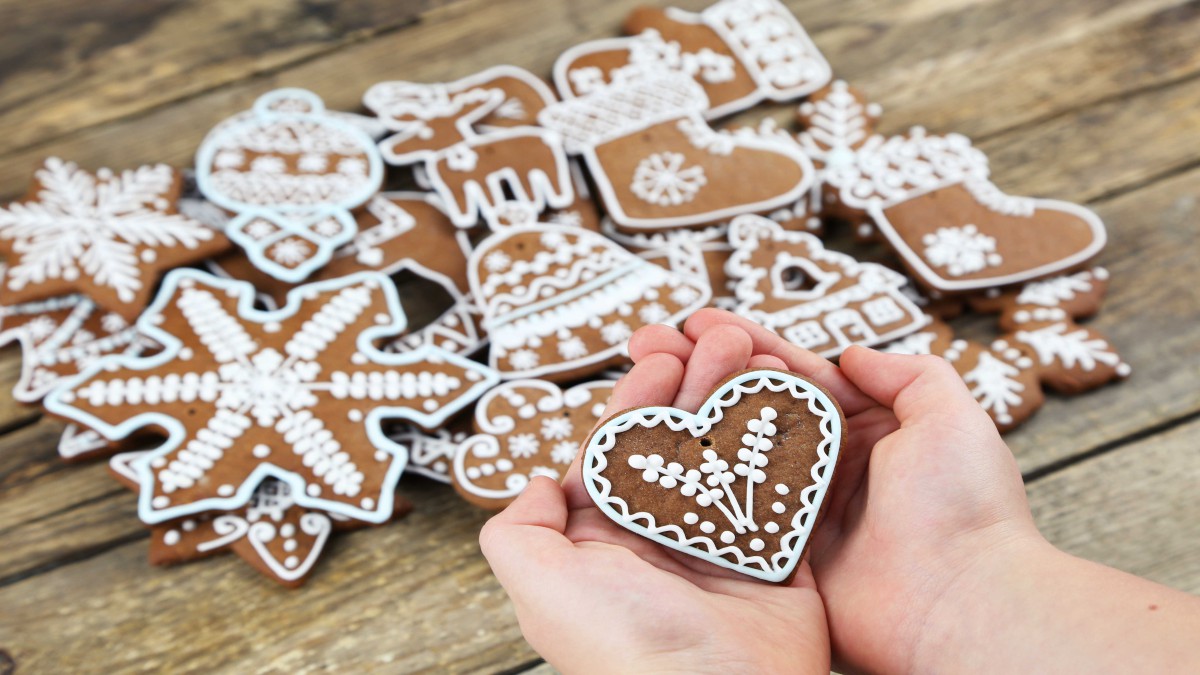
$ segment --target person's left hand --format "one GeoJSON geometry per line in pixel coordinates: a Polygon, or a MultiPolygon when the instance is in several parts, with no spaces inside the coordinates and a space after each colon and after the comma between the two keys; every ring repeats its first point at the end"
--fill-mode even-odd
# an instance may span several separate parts
{"type": "MultiPolygon", "coordinates": [[[[593,504],[583,485],[578,457],[561,487],[550,478],[536,477],[514,503],[487,523],[480,536],[482,550],[514,604],[524,636],[550,664],[565,672],[628,672],[650,670],[675,670],[689,672],[830,672],[830,648],[824,608],[807,561],[801,562],[789,585],[767,584],[656,544],[613,523],[593,504]]],[[[748,368],[787,368],[781,359],[766,355],[752,356],[752,338],[736,325],[706,330],[686,356],[686,366],[672,345],[681,335],[661,327],[640,330],[630,345],[636,365],[618,384],[601,419],[627,408],[666,404],[695,413],[711,389],[731,373],[748,368]]]]}

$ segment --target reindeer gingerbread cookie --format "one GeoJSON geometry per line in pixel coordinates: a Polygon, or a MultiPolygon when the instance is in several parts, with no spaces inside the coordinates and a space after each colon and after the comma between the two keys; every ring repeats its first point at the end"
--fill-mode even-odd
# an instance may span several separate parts
{"type": "Polygon", "coordinates": [[[558,134],[535,126],[539,112],[555,99],[547,86],[532,74],[512,66],[499,66],[451,83],[424,84],[398,81],[383,82],[370,87],[362,102],[395,132],[379,144],[386,162],[398,166],[419,165],[425,182],[438,194],[453,224],[467,229],[482,222],[494,223],[498,206],[507,201],[518,201],[539,213],[548,208],[567,209],[574,201],[570,169],[558,134]]]}

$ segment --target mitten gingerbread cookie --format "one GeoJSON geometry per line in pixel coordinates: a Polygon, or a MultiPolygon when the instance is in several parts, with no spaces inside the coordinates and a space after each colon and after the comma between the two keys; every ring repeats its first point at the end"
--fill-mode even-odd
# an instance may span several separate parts
{"type": "Polygon", "coordinates": [[[888,342],[918,330],[929,320],[901,290],[907,281],[902,275],[879,264],[860,262],[842,253],[826,250],[818,238],[805,232],[784,230],[778,223],[758,216],[742,216],[730,223],[729,240],[734,250],[727,266],[729,276],[735,280],[735,292],[738,302],[735,312],[780,333],[787,340],[829,358],[834,358],[852,344],[867,346],[888,342]]]}
{"type": "Polygon", "coordinates": [[[621,526],[678,551],[763,580],[781,582],[792,574],[820,517],[844,438],[845,420],[839,406],[823,388],[793,373],[771,370],[750,370],[732,375],[713,390],[696,414],[669,407],[637,408],[620,413],[604,422],[586,442],[582,476],[587,490],[601,511],[621,526]]]}
{"type": "Polygon", "coordinates": [[[474,420],[475,435],[464,440],[455,454],[453,472],[455,489],[468,501],[484,508],[501,510],[521,494],[533,476],[541,475],[560,480],[577,455],[580,445],[600,419],[615,384],[611,379],[580,384],[564,390],[551,383],[539,380],[519,380],[504,383],[484,395],[477,405],[474,420]]]}
{"type": "Polygon", "coordinates": [[[482,220],[491,224],[496,218],[496,207],[507,201],[518,201],[537,211],[570,207],[574,198],[568,162],[557,133],[533,126],[541,109],[555,99],[547,86],[532,74],[512,66],[498,66],[456,82],[428,84],[397,81],[378,83],[367,91],[362,102],[396,133],[379,143],[386,162],[397,166],[420,165],[423,179],[436,191],[453,223],[468,229],[482,220]]]}
{"type": "Polygon", "coordinates": [[[609,215],[618,227],[631,230],[658,230],[715,223],[743,213],[767,212],[792,204],[807,191],[813,176],[811,161],[795,147],[765,139],[741,137],[713,130],[701,115],[709,104],[702,88],[689,77],[667,73],[599,89],[589,95],[547,107],[539,117],[543,125],[562,132],[569,152],[583,157],[609,215]]]}
{"type": "Polygon", "coordinates": [[[505,379],[536,377],[558,381],[584,377],[598,372],[626,356],[628,339],[636,329],[649,324],[677,322],[707,303],[711,294],[701,266],[695,263],[684,272],[665,269],[638,257],[595,232],[559,225],[529,223],[505,226],[481,242],[469,259],[470,285],[490,340],[489,362],[505,379]]]}
{"type": "Polygon", "coordinates": [[[301,89],[280,89],[260,96],[252,110],[224,120],[207,135],[196,154],[196,182],[205,199],[222,208],[237,214],[225,228],[230,238],[244,249],[254,265],[276,279],[297,284],[328,262],[334,250],[353,239],[357,226],[351,213],[377,192],[383,180],[383,164],[373,139],[357,125],[347,122],[344,116],[327,113],[319,96],[301,89]]]}
{"type": "Polygon", "coordinates": [[[298,505],[372,522],[382,522],[391,516],[394,487],[406,462],[406,449],[387,440],[380,426],[384,420],[405,421],[433,429],[499,381],[493,371],[468,359],[429,346],[402,354],[384,354],[375,345],[402,330],[405,322],[394,287],[382,273],[362,273],[295,288],[283,309],[268,313],[254,309],[255,291],[248,283],[223,280],[197,270],[183,269],[169,273],[156,300],[138,322],[137,329],[164,347],[155,355],[105,358],[49,394],[44,403],[49,412],[90,427],[110,439],[121,439],[147,426],[163,430],[168,440],[134,463],[139,479],[139,516],[150,525],[210,510],[232,510],[245,505],[262,479],[272,476],[289,484],[298,505]]]}
{"type": "Polygon", "coordinates": [[[182,177],[176,170],[161,164],[118,172],[104,168],[92,174],[69,162],[49,157],[37,171],[27,198],[0,208],[0,254],[8,264],[0,269],[0,301],[9,306],[75,293],[84,294],[106,310],[131,323],[148,303],[161,274],[172,268],[191,264],[228,249],[228,239],[202,224],[178,213],[176,204],[181,192],[182,177]]]}
{"type": "Polygon", "coordinates": [[[565,51],[554,64],[554,81],[563,98],[587,95],[605,86],[633,81],[658,72],[674,72],[693,78],[704,90],[711,104],[704,114],[711,119],[745,110],[764,100],[783,101],[799,98],[827,84],[832,69],[794,16],[779,0],[721,0],[698,14],[674,8],[638,8],[624,21],[624,32],[632,37],[604,39],[580,44],[565,51]]]}

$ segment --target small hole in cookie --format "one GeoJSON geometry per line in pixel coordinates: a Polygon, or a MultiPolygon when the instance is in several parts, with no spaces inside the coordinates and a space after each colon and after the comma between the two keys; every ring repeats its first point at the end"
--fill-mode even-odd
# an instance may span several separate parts
{"type": "Polygon", "coordinates": [[[563,417],[570,417],[570,411],[568,411],[564,410],[562,414],[563,417]]]}
{"type": "Polygon", "coordinates": [[[700,444],[703,447],[712,447],[712,440],[706,437],[701,439],[700,444]]]}
{"type": "Polygon", "coordinates": [[[795,291],[811,290],[815,288],[816,284],[815,280],[802,269],[798,267],[790,267],[782,271],[781,276],[783,285],[785,289],[795,291]]]}

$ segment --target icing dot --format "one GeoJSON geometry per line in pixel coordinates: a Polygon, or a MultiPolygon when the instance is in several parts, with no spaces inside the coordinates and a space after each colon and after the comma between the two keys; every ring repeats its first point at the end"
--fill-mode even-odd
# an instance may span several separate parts
{"type": "Polygon", "coordinates": [[[320,486],[313,484],[309,484],[306,488],[306,493],[311,497],[318,497],[321,492],[320,486]]]}
{"type": "Polygon", "coordinates": [[[495,463],[498,470],[503,472],[507,472],[512,470],[514,465],[512,461],[506,458],[501,458],[495,463]]]}
{"type": "Polygon", "coordinates": [[[592,407],[591,412],[592,416],[599,418],[603,414],[605,407],[606,407],[604,403],[597,403],[592,407]]]}
{"type": "Polygon", "coordinates": [[[253,455],[258,458],[265,458],[269,456],[272,450],[267,446],[263,444],[256,444],[253,449],[253,455]]]}
{"type": "Polygon", "coordinates": [[[194,531],[196,527],[196,521],[189,519],[183,521],[181,527],[185,532],[189,532],[194,531]]]}
{"type": "Polygon", "coordinates": [[[361,501],[361,505],[363,509],[370,510],[374,509],[375,505],[375,501],[371,498],[365,498],[361,501]]]}
{"type": "Polygon", "coordinates": [[[286,523],[280,527],[280,535],[285,538],[290,538],[294,537],[295,533],[295,528],[293,524],[289,523],[286,523]]]}
{"type": "Polygon", "coordinates": [[[465,472],[469,479],[475,480],[481,477],[481,473],[478,467],[468,467],[465,472]]]}
{"type": "Polygon", "coordinates": [[[288,556],[284,562],[285,566],[291,569],[296,568],[299,564],[299,559],[295,556],[288,556]]]}
{"type": "Polygon", "coordinates": [[[785,495],[789,494],[790,488],[786,485],[781,483],[775,485],[775,490],[777,494],[781,495],[785,495]]]}
{"type": "Polygon", "coordinates": [[[749,544],[750,548],[755,551],[760,551],[765,548],[765,544],[762,540],[758,538],[753,538],[749,544]]]}
{"type": "Polygon", "coordinates": [[[783,514],[786,510],[786,506],[782,503],[777,501],[773,503],[771,507],[772,511],[778,514],[783,514]]]}
{"type": "Polygon", "coordinates": [[[157,496],[152,499],[152,506],[156,508],[164,508],[169,505],[170,501],[166,496],[157,496]]]}
{"type": "Polygon", "coordinates": [[[1131,373],[1131,366],[1126,363],[1120,363],[1116,368],[1116,373],[1118,376],[1125,377],[1129,376],[1131,373]]]}
{"type": "Polygon", "coordinates": [[[178,356],[179,359],[185,361],[192,359],[194,355],[193,350],[189,348],[186,347],[179,349],[178,356]]]}
{"type": "Polygon", "coordinates": [[[774,522],[769,522],[764,525],[764,531],[770,534],[775,534],[780,530],[780,526],[774,522]]]}
{"type": "Polygon", "coordinates": [[[391,318],[388,314],[384,313],[380,313],[375,316],[375,322],[381,324],[386,324],[391,322],[391,318]]]}
{"type": "Polygon", "coordinates": [[[469,380],[474,382],[482,379],[482,374],[478,372],[473,370],[466,371],[466,378],[469,380]]]}
{"type": "Polygon", "coordinates": [[[689,512],[684,514],[683,519],[686,524],[692,525],[696,524],[699,520],[699,516],[693,512],[689,512]]]}
{"type": "Polygon", "coordinates": [[[228,484],[220,485],[217,491],[220,496],[228,497],[234,494],[235,490],[233,486],[228,484]]]}
{"type": "Polygon", "coordinates": [[[493,475],[496,469],[494,465],[490,463],[487,463],[480,466],[479,468],[483,475],[488,476],[493,475]]]}
{"type": "Polygon", "coordinates": [[[708,521],[704,521],[699,526],[701,531],[707,534],[713,533],[716,529],[713,523],[708,521]]]}
{"type": "Polygon", "coordinates": [[[287,539],[283,545],[284,551],[289,553],[293,552],[297,549],[298,545],[295,539],[287,539]]]}
{"type": "Polygon", "coordinates": [[[374,457],[376,461],[381,462],[386,461],[388,457],[387,453],[381,450],[380,450],[375,453],[374,457]]]}
{"type": "Polygon", "coordinates": [[[171,529],[166,532],[163,538],[164,543],[169,546],[175,546],[181,541],[181,535],[177,530],[171,529]]]}
{"type": "Polygon", "coordinates": [[[280,323],[274,321],[270,321],[263,324],[263,330],[268,333],[273,333],[278,332],[281,328],[280,323]]]}
{"type": "Polygon", "coordinates": [[[368,359],[365,354],[360,353],[356,353],[351,356],[351,362],[356,365],[364,365],[368,363],[368,359]]]}
{"type": "Polygon", "coordinates": [[[143,249],[139,255],[142,262],[147,264],[152,263],[156,260],[157,257],[155,251],[152,249],[143,249]]]}
{"type": "Polygon", "coordinates": [[[432,412],[438,409],[438,403],[430,398],[423,403],[423,408],[428,412],[432,412]]]}
{"type": "Polygon", "coordinates": [[[357,409],[350,409],[347,413],[347,418],[352,422],[361,422],[363,419],[363,414],[361,410],[357,409]]]}
{"type": "Polygon", "coordinates": [[[523,419],[529,419],[534,417],[537,413],[536,405],[528,404],[519,408],[517,415],[523,419]]]}
{"type": "Polygon", "coordinates": [[[720,542],[727,544],[731,544],[735,541],[735,537],[734,533],[729,531],[725,531],[720,534],[720,542]]]}
{"type": "Polygon", "coordinates": [[[166,466],[167,462],[165,458],[161,457],[157,457],[150,462],[150,463],[153,468],[162,468],[166,466]]]}

